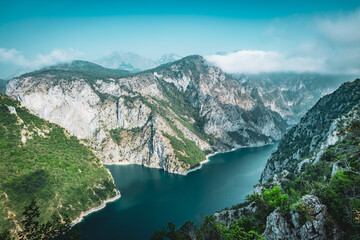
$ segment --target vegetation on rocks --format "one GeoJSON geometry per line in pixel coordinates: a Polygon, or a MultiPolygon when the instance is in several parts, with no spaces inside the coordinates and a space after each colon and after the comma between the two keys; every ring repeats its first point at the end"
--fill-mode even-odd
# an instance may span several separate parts
{"type": "Polygon", "coordinates": [[[42,215],[38,218],[40,224],[50,220],[53,215],[61,217],[67,215],[71,221],[78,217],[82,211],[88,210],[101,204],[105,199],[116,196],[116,189],[111,176],[102,165],[91,149],[81,144],[77,138],[71,135],[63,128],[37,117],[21,106],[19,102],[15,101],[8,97],[0,95],[0,217],[0,232],[9,229],[13,232],[22,220],[21,214],[25,206],[27,206],[35,199],[42,215]]]}
{"type": "Polygon", "coordinates": [[[76,226],[71,228],[69,217],[65,215],[62,219],[58,215],[53,215],[51,220],[45,223],[40,223],[39,219],[41,215],[38,207],[35,200],[33,200],[28,207],[27,205],[22,215],[23,217],[21,223],[22,230],[17,232],[16,234],[13,234],[8,230],[3,231],[0,235],[0,239],[3,240],[26,239],[27,240],[46,240],[50,239],[55,240],[74,240],[79,239],[80,233],[76,226]]]}

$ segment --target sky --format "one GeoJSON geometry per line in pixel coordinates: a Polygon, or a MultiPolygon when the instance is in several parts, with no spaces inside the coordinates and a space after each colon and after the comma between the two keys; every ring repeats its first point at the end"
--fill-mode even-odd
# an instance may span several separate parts
{"type": "Polygon", "coordinates": [[[111,1],[107,0],[97,1],[91,0],[83,1],[55,0],[49,1],[33,0],[0,0],[0,78],[8,78],[20,71],[33,70],[41,67],[75,59],[94,61],[114,51],[133,52],[145,57],[156,59],[167,53],[175,53],[182,56],[197,54],[204,56],[208,61],[219,66],[225,71],[231,73],[250,73],[283,71],[292,72],[314,72],[359,74],[360,70],[360,0],[308,0],[296,1],[292,0],[280,1],[261,0],[257,1],[202,0],[162,1],[111,1]]]}

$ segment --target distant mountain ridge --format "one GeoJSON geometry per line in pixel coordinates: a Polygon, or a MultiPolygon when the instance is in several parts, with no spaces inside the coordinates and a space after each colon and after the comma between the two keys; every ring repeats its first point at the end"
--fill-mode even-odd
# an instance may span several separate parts
{"type": "Polygon", "coordinates": [[[160,65],[175,61],[181,59],[181,57],[173,53],[163,55],[160,59],[154,60],[150,58],[143,57],[135,53],[129,52],[118,52],[120,51],[111,53],[104,57],[95,61],[98,64],[104,67],[115,69],[119,69],[128,71],[133,72],[138,72],[154,68],[160,65]]]}

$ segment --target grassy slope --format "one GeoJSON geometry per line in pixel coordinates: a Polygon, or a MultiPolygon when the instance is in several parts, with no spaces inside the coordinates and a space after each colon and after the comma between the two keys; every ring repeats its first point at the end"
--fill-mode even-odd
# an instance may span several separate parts
{"type": "Polygon", "coordinates": [[[30,114],[27,109],[20,107],[19,103],[5,96],[0,95],[0,222],[0,231],[15,227],[13,220],[19,221],[24,208],[32,199],[36,199],[45,221],[50,219],[51,215],[59,213],[69,215],[71,219],[75,219],[81,212],[87,210],[100,204],[102,200],[115,196],[115,186],[112,178],[101,164],[99,159],[95,156],[89,148],[81,144],[75,137],[71,136],[62,128],[30,114]],[[21,142],[21,130],[26,127],[32,138],[28,137],[25,144],[21,142]],[[7,106],[16,107],[17,115],[10,113],[7,106]],[[45,132],[45,137],[37,135],[37,128],[45,132]],[[46,129],[50,130],[46,134],[46,129]]]}

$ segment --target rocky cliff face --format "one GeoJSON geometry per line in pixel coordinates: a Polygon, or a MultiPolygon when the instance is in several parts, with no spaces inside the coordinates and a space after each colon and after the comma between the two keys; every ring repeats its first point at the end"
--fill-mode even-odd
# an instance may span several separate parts
{"type": "Polygon", "coordinates": [[[285,192],[293,196],[310,192],[313,195],[305,195],[297,202],[306,208],[301,211],[290,211],[290,217],[286,218],[284,214],[280,214],[278,209],[267,216],[266,227],[263,236],[268,239],[356,239],[359,233],[357,225],[356,216],[354,212],[359,206],[353,203],[359,202],[359,154],[360,134],[360,78],[352,82],[345,83],[335,92],[320,99],[314,107],[302,118],[300,122],[287,133],[281,141],[277,150],[273,153],[266,166],[260,180],[263,186],[277,185],[282,187],[285,192]],[[306,220],[300,225],[299,218],[301,212],[305,212],[306,220]]]}
{"type": "Polygon", "coordinates": [[[266,228],[262,236],[268,240],[294,239],[309,240],[307,239],[325,240],[330,236],[334,239],[342,239],[343,236],[338,228],[328,229],[326,225],[327,220],[330,219],[326,206],[322,204],[316,196],[311,195],[307,195],[301,198],[302,203],[306,206],[307,215],[308,221],[303,221],[299,213],[295,212],[290,212],[290,221],[285,218],[283,214],[280,213],[278,209],[273,212],[267,217],[266,228]]]}
{"type": "Polygon", "coordinates": [[[360,94],[359,95],[360,83],[360,79],[350,83],[345,83],[335,92],[322,98],[301,120],[299,124],[292,128],[282,139],[277,150],[272,155],[268,161],[260,181],[264,183],[272,180],[277,181],[289,174],[293,175],[301,172],[302,164],[310,164],[318,161],[320,157],[328,146],[334,144],[340,139],[338,133],[339,129],[345,128],[359,116],[360,94]]]}
{"type": "Polygon", "coordinates": [[[220,223],[231,228],[231,224],[235,223],[246,230],[258,231],[266,239],[357,239],[360,233],[358,225],[360,194],[360,167],[359,163],[360,149],[360,78],[352,82],[345,83],[335,92],[320,99],[314,107],[308,111],[298,124],[285,134],[278,147],[269,160],[261,177],[260,183],[252,195],[247,196],[246,202],[221,211],[215,214],[220,223]]]}
{"type": "Polygon", "coordinates": [[[190,56],[174,63],[170,63],[146,72],[124,76],[124,72],[102,68],[96,65],[96,71],[89,71],[95,67],[89,63],[78,61],[71,64],[60,65],[33,72],[11,80],[7,86],[7,94],[16,98],[25,106],[39,116],[60,125],[95,148],[104,163],[136,163],[151,167],[162,168],[167,171],[183,174],[206,158],[203,151],[228,150],[236,147],[264,145],[280,138],[287,125],[279,114],[265,107],[262,103],[251,97],[238,82],[222,72],[219,68],[208,66],[201,56],[190,56]]]}

